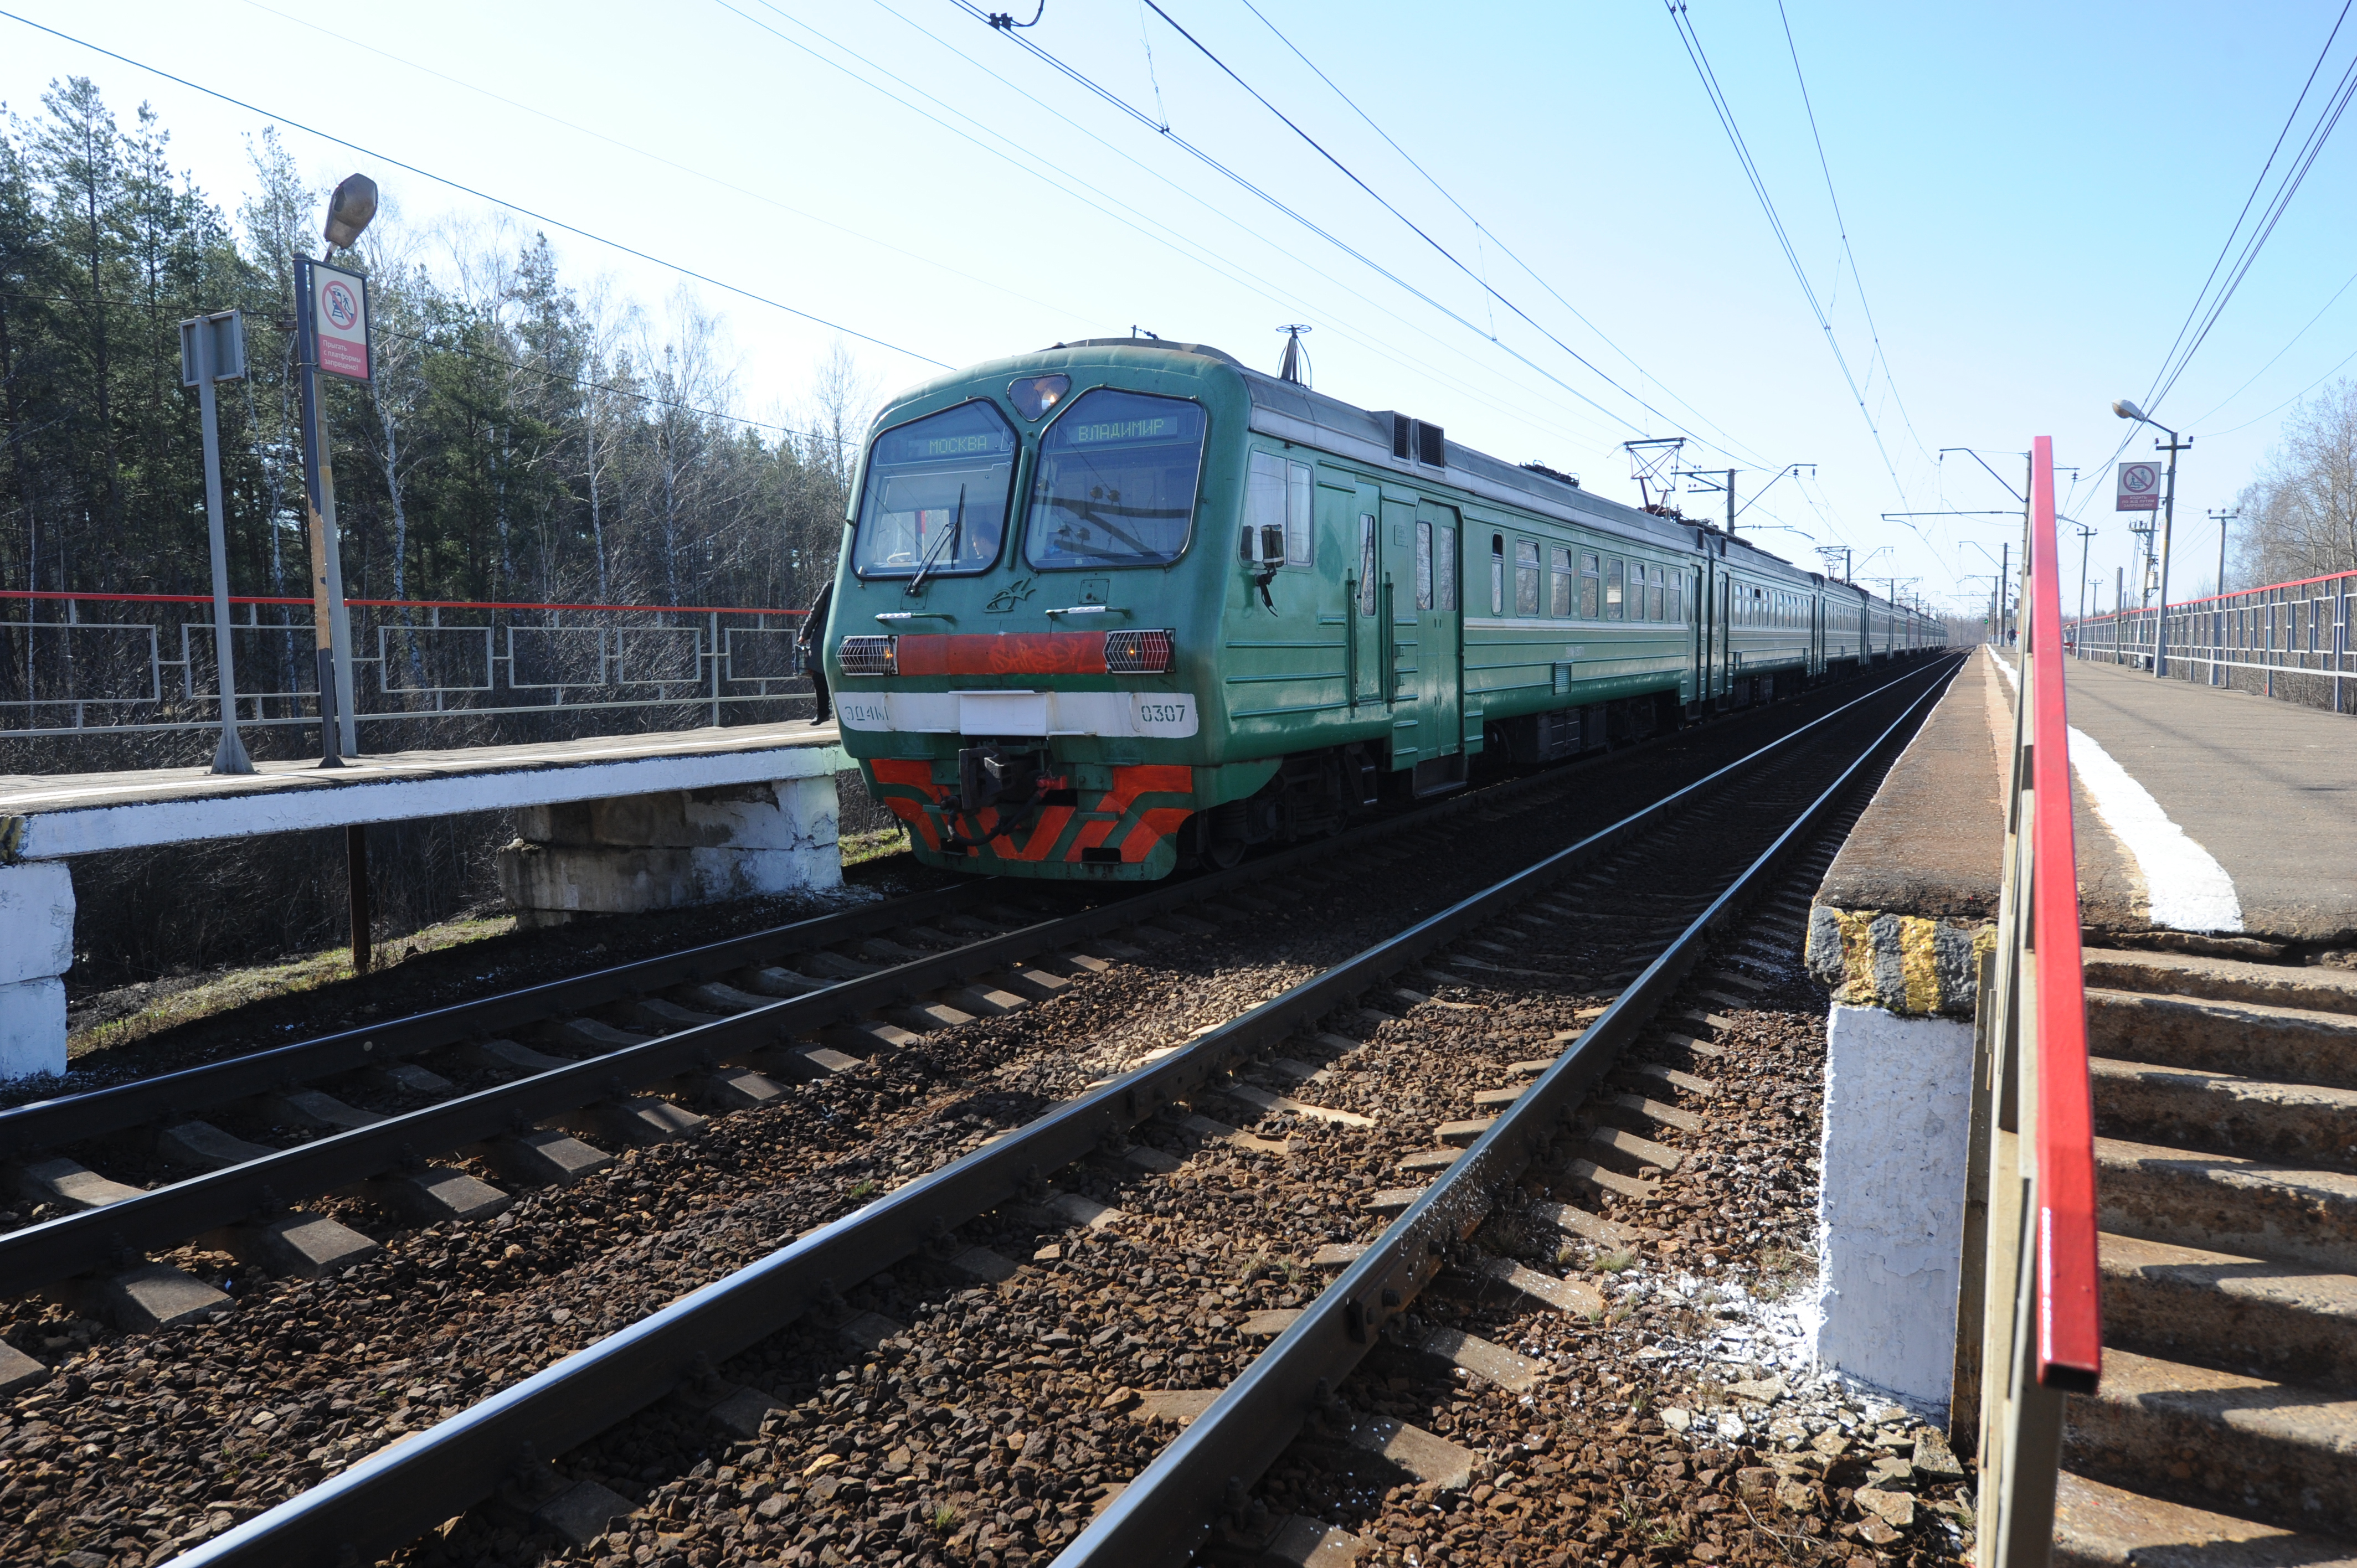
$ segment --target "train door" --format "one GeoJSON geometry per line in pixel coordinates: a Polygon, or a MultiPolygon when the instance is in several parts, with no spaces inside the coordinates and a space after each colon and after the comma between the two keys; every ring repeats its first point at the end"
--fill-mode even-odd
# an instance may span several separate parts
{"type": "Polygon", "coordinates": [[[1458,582],[1462,523],[1455,508],[1424,500],[1418,505],[1409,538],[1412,559],[1407,604],[1401,616],[1405,637],[1406,618],[1414,617],[1416,673],[1415,679],[1426,738],[1419,760],[1458,755],[1463,749],[1461,588],[1458,582]]]}
{"type": "Polygon", "coordinates": [[[1378,613],[1382,605],[1383,555],[1380,542],[1382,503],[1378,489],[1363,484],[1358,488],[1351,547],[1355,553],[1346,570],[1347,665],[1353,714],[1361,713],[1371,703],[1380,707],[1386,703],[1387,683],[1383,665],[1389,645],[1378,613]]]}
{"type": "Polygon", "coordinates": [[[1432,733],[1432,714],[1426,711],[1422,686],[1426,651],[1415,591],[1416,563],[1415,546],[1417,509],[1414,502],[1387,498],[1382,501],[1380,623],[1384,636],[1383,667],[1389,675],[1384,695],[1393,712],[1392,755],[1394,768],[1419,764],[1442,752],[1432,733]]]}

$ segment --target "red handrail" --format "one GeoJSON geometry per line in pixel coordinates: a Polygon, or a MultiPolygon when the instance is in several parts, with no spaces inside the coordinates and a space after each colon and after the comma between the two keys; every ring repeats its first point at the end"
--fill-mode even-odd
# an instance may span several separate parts
{"type": "MultiPolygon", "coordinates": [[[[805,616],[808,610],[752,607],[576,604],[477,601],[427,601],[352,598],[344,601],[349,607],[479,610],[631,611],[805,616]]],[[[210,595],[115,594],[0,589],[0,597],[41,601],[211,604],[210,595]]],[[[231,595],[230,604],[309,607],[315,602],[309,597],[246,596],[231,595]]]]}
{"type": "Polygon", "coordinates": [[[2041,1385],[2069,1391],[2093,1392],[2101,1371],[2098,1250],[2092,1116],[2060,601],[2051,438],[2041,436],[2033,445],[2030,533],[2031,624],[2028,652],[2032,718],[2030,782],[2033,789],[2031,923],[2035,954],[2035,1009],[2038,1071],[2035,1140],[2038,1244],[2036,1376],[2041,1385]]]}

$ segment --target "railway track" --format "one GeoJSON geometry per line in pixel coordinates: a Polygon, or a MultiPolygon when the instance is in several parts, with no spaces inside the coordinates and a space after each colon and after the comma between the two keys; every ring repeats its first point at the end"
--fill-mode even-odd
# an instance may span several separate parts
{"type": "MultiPolygon", "coordinates": [[[[1076,1562],[1171,1561],[1222,1516],[1245,1544],[1254,1525],[1245,1488],[1299,1431],[1306,1412],[1337,1423],[1341,1383],[1371,1348],[1415,1329],[1419,1295],[1697,961],[1714,931],[1807,843],[1864,769],[1904,731],[1947,667],[1910,672],[229,1530],[187,1557],[190,1563],[325,1563],[376,1555],[481,1502],[603,1549],[614,1516],[637,1506],[607,1484],[660,1477],[682,1443],[716,1420],[766,1455],[833,1433],[758,1498],[735,1490],[735,1466],[679,1464],[660,1511],[690,1491],[726,1492],[740,1520],[800,1518],[828,1477],[846,1465],[876,1476],[826,1486],[872,1516],[910,1493],[891,1513],[908,1550],[942,1537],[957,1522],[958,1503],[1017,1502],[993,1514],[1037,1547],[1065,1544],[1076,1562]],[[1201,1254],[1172,1240],[1215,1184],[1232,1195],[1304,1150],[1334,1157],[1277,1242],[1308,1252],[1312,1231],[1342,1272],[1316,1294],[1263,1256],[1189,1315],[1222,1318],[1199,1347],[1188,1332],[1121,1333],[1117,1323],[1080,1339],[1053,1321],[1005,1383],[1018,1409],[993,1428],[978,1459],[936,1462],[944,1432],[973,1437],[998,1363],[956,1352],[967,1328],[1038,1298],[1018,1243],[1065,1236],[1076,1257],[1119,1244],[1130,1284],[1193,1281],[1206,1273],[1201,1254]],[[1469,1092],[1495,1119],[1463,1118],[1422,1149],[1421,1125],[1386,1116],[1433,1079],[1496,1072],[1462,1037],[1469,1027],[1498,1032],[1482,1003],[1445,994],[1500,979],[1535,992],[1536,1009],[1579,1024],[1552,1059],[1525,1059],[1526,1083],[1469,1092]],[[1085,1529],[1082,1494],[1135,1467],[1114,1458],[1105,1423],[1151,1396],[1193,1420],[1085,1529]],[[1873,740],[1843,760],[1794,742],[1843,714],[1874,716],[1873,740]],[[1083,1407],[1050,1386],[1084,1359],[1133,1370],[1130,1380],[1083,1407]],[[1265,1299],[1274,1344],[1251,1356],[1226,1307],[1265,1299]],[[1587,894],[1651,895],[1652,925],[1622,916],[1598,928],[1587,894]],[[737,1380],[748,1363],[814,1389],[800,1405],[737,1380]],[[590,1445],[606,1462],[554,1468],[543,1458],[590,1445]],[[1405,1164],[1423,1186],[1381,1187],[1374,1174],[1405,1164]],[[660,1406],[669,1439],[635,1431],[660,1406]]],[[[1631,1080],[1637,1093],[1610,1097],[1561,1172],[1591,1207],[1556,1205],[1554,1221],[1595,1242],[1627,1234],[1612,1210],[1644,1204],[1653,1163],[1675,1154],[1626,1124],[1675,1126],[1668,1094],[1696,1075],[1666,1066],[1631,1080]]],[[[1475,814],[1513,810],[1512,799],[1468,797],[1475,814]]],[[[1028,1266],[1065,1267],[1049,1239],[1028,1266]]],[[[1249,913],[1258,896],[1208,877],[1249,913]]],[[[1707,1040],[1679,1035],[1694,1063],[1706,1062],[1707,1040]]],[[[694,1052],[702,1026],[658,1045],[694,1052]]],[[[1508,1268],[1496,1283],[1550,1293],[1508,1268]]]]}
{"type": "Polygon", "coordinates": [[[977,1016],[1006,1015],[1063,991],[1105,965],[1089,948],[1119,931],[1255,885],[1283,880],[1472,812],[1479,815],[1577,788],[1577,766],[1514,779],[1235,867],[1075,909],[1057,891],[988,883],[939,889],[70,1098],[0,1110],[0,1162],[29,1201],[64,1213],[0,1235],[0,1275],[13,1292],[64,1288],[124,1326],[141,1328],[199,1321],[228,1305],[227,1294],[158,1255],[200,1239],[274,1274],[328,1278],[380,1251],[365,1229],[302,1206],[334,1194],[364,1193],[369,1205],[414,1224],[489,1220],[509,1207],[511,1186],[573,1183],[612,1165],[613,1150],[690,1136],[712,1115],[778,1102],[790,1085],[845,1071],[977,1016]]]}

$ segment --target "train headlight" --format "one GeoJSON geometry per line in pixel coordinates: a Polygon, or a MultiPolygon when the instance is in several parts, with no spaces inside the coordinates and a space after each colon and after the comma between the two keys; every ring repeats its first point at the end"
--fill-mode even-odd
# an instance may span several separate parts
{"type": "Polygon", "coordinates": [[[1071,382],[1069,376],[1060,373],[1017,380],[1009,384],[1008,395],[1019,413],[1028,421],[1036,421],[1060,403],[1070,392],[1071,382]]]}
{"type": "Polygon", "coordinates": [[[1112,631],[1105,636],[1104,655],[1107,671],[1114,674],[1158,674],[1168,672],[1172,661],[1175,634],[1170,628],[1112,631]]]}
{"type": "Polygon", "coordinates": [[[897,637],[887,635],[846,636],[840,644],[839,655],[842,671],[845,676],[897,676],[897,637]]]}

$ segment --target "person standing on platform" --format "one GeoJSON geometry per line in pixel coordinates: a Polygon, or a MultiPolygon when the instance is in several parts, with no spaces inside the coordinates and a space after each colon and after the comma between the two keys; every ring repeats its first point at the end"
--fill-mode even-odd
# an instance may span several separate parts
{"type": "Polygon", "coordinates": [[[832,715],[830,691],[823,671],[823,656],[834,587],[833,580],[829,580],[811,607],[801,631],[799,651],[802,668],[813,681],[815,704],[812,725],[823,725],[832,715]]]}

